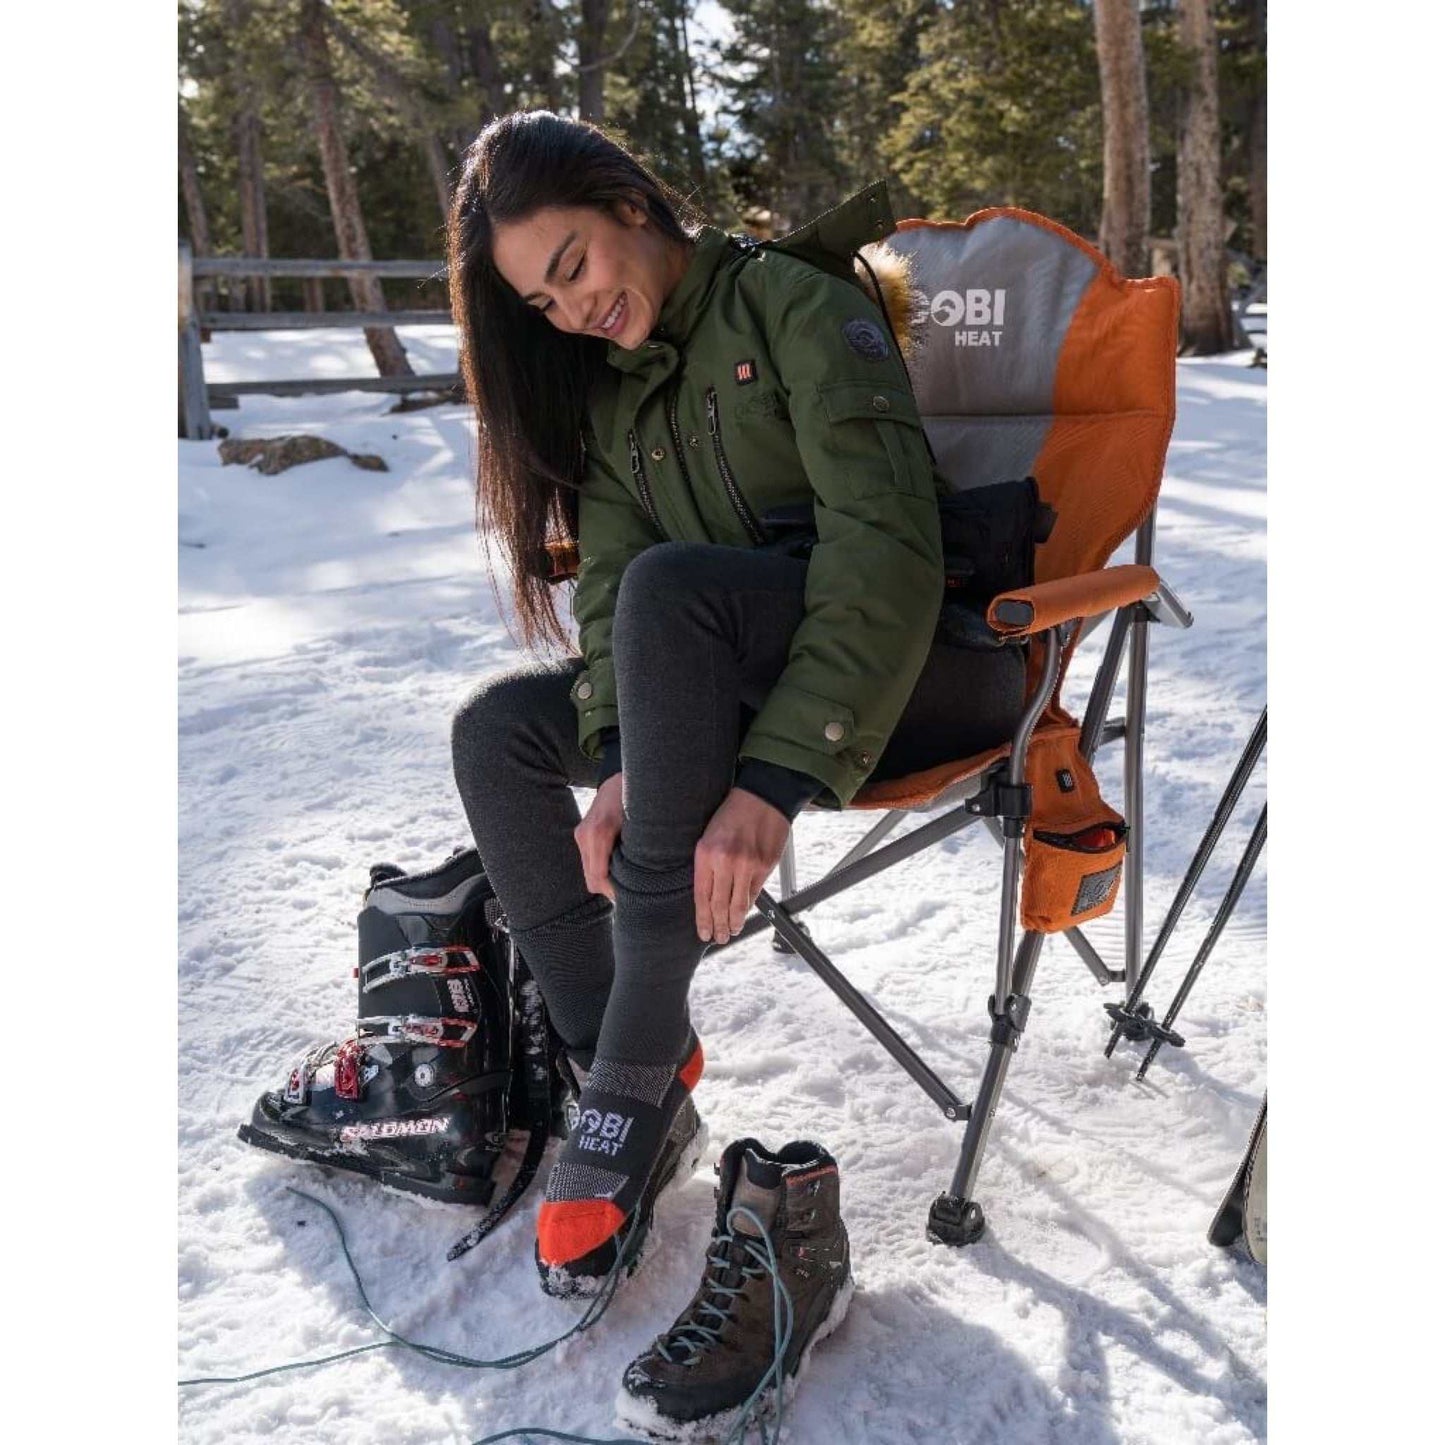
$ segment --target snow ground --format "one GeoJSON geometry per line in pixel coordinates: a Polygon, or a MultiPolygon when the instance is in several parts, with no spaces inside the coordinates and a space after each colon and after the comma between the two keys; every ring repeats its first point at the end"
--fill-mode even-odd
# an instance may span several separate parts
{"type": "MultiPolygon", "coordinates": [[[[355,911],[370,861],[427,866],[468,837],[449,771],[451,709],[476,679],[524,660],[499,617],[471,525],[469,418],[460,406],[387,416],[390,399],[354,393],[334,398],[251,398],[216,419],[248,437],[312,430],[389,462],[380,475],[332,459],[270,478],[219,464],[214,444],[180,443],[180,666],[179,1375],[231,1374],[376,1340],[325,1220],[285,1191],[293,1183],[329,1201],[345,1222],[378,1311],[405,1333],[475,1356],[499,1356],[564,1331],[577,1309],[539,1294],[529,1252],[538,1189],[488,1245],[450,1265],[443,1254],[473,1215],[246,1149],[234,1129],[304,1046],[346,1030],[352,1014],[355,911]]],[[[1265,1436],[1265,1277],[1257,1266],[1207,1245],[1204,1232],[1239,1158],[1265,1085],[1265,870],[1263,862],[1180,1020],[1189,1048],[1161,1055],[1144,1086],[1132,1083],[1135,1049],[1104,1061],[1106,999],[1061,940],[1045,946],[1028,1033],[1013,1065],[979,1183],[990,1227],[980,1244],[955,1253],[924,1241],[926,1206],[948,1182],[960,1137],[801,963],[780,958],[762,935],[702,966],[694,999],[710,1065],[696,1095],[718,1151],[732,1137],[820,1137],[839,1156],[859,1290],[842,1330],[816,1353],[789,1415],[790,1438],[805,1445],[903,1445],[907,1442],[1240,1442],[1265,1436]]],[[[1265,698],[1265,375],[1240,356],[1179,365],[1180,411],[1158,518],[1157,565],[1197,617],[1192,631],[1153,633],[1147,782],[1147,936],[1152,937],[1265,698]]],[[[706,1167],[659,1206],[659,1249],[597,1329],[517,1373],[468,1373],[393,1350],[249,1384],[182,1390],[179,1421],[186,1441],[462,1442],[525,1423],[612,1438],[611,1404],[624,1366],[675,1314],[695,1286],[710,1222],[712,1173],[706,1167]]],[[[808,914],[817,939],[966,1098],[983,1064],[996,913],[997,849],[975,830],[808,914]]],[[[211,379],[365,371],[358,334],[314,332],[279,338],[220,336],[206,358],[211,379]]],[[[1150,990],[1162,1008],[1199,943],[1265,795],[1259,770],[1150,990]]],[[[804,815],[796,826],[800,880],[815,878],[876,819],[804,815]]],[[[450,365],[448,336],[407,333],[419,370],[450,365]]],[[[1122,956],[1117,916],[1087,929],[1107,958],[1122,956]]],[[[1071,703],[1103,646],[1099,631],[1082,648],[1071,703]]],[[[1100,775],[1118,801],[1117,750],[1100,775]]]]}

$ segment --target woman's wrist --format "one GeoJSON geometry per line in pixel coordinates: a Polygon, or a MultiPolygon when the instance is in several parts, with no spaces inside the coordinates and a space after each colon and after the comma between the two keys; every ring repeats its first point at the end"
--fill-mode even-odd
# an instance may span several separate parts
{"type": "Polygon", "coordinates": [[[600,763],[598,786],[609,778],[622,770],[620,728],[616,726],[609,726],[602,729],[600,735],[600,763]]]}
{"type": "Polygon", "coordinates": [[[791,821],[825,787],[821,781],[798,770],[758,758],[747,757],[740,760],[733,785],[768,802],[791,821]]]}

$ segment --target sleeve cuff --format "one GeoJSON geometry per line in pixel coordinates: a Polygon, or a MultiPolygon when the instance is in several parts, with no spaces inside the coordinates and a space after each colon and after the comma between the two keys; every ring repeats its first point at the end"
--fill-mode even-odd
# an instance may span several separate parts
{"type": "Polygon", "coordinates": [[[749,757],[742,759],[736,773],[734,785],[759,797],[780,811],[791,821],[825,786],[821,781],[803,772],[758,758],[749,757]]]}
{"type": "Polygon", "coordinates": [[[598,787],[609,778],[622,770],[620,726],[607,726],[600,731],[600,761],[598,787]]]}

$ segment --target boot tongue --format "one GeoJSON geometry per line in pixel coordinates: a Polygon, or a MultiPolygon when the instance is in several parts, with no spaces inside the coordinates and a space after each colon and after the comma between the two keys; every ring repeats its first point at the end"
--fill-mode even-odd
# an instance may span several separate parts
{"type": "Polygon", "coordinates": [[[745,1207],[757,1215],[767,1229],[771,1230],[783,1197],[782,1168],[777,1162],[760,1157],[750,1146],[743,1150],[728,1202],[727,1224],[734,1232],[756,1238],[762,1237],[754,1221],[738,1211],[740,1207],[745,1207]]]}

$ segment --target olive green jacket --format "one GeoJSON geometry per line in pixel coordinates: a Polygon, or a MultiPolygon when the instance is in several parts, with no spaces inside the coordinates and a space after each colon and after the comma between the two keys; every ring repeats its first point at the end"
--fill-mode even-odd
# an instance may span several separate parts
{"type": "MultiPolygon", "coordinates": [[[[825,785],[816,802],[826,808],[846,805],[869,775],[902,714],[929,652],[945,588],[935,471],[902,359],[879,306],[860,286],[783,251],[749,245],[709,225],[699,235],[689,268],[667,299],[651,337],[633,352],[609,345],[606,366],[590,394],[584,438],[586,465],[578,502],[579,566],[572,605],[585,665],[572,687],[583,753],[599,758],[601,729],[619,724],[611,651],[613,613],[621,575],[631,558],[657,542],[676,539],[754,548],[765,540],[757,517],[775,506],[813,501],[818,540],[808,563],[804,617],[794,634],[786,667],[741,741],[739,753],[807,773],[825,785]]],[[[877,202],[867,214],[859,207],[856,245],[878,238],[877,202]]]]}

